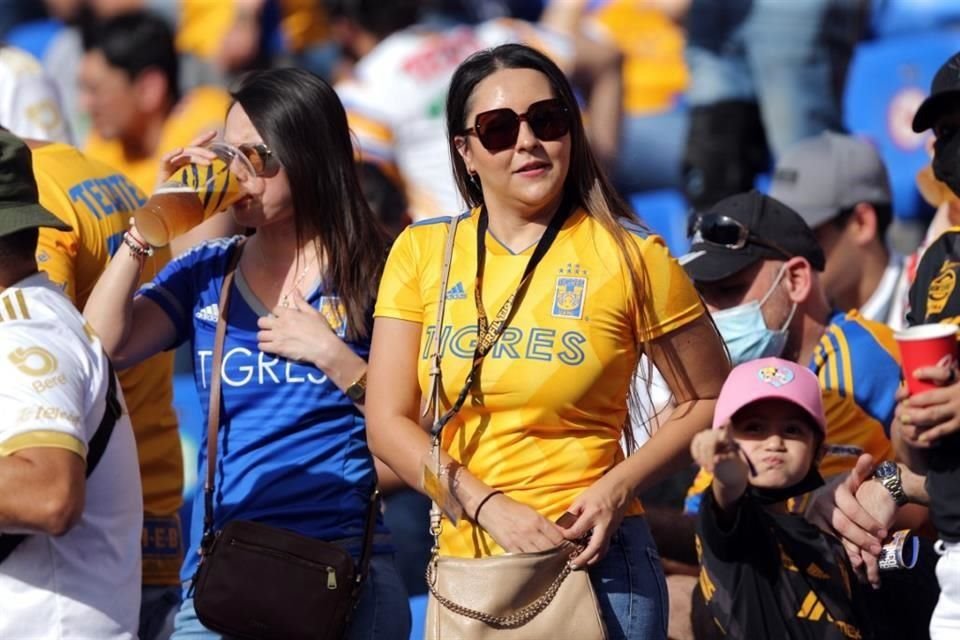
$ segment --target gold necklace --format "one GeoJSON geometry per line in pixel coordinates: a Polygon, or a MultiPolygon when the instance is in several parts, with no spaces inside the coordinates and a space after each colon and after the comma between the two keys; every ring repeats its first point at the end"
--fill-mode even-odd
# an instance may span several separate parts
{"type": "Polygon", "coordinates": [[[294,281],[291,287],[286,291],[288,292],[282,294],[279,301],[281,306],[285,308],[289,308],[289,296],[299,289],[299,287],[310,270],[311,265],[311,261],[307,260],[305,263],[304,267],[300,274],[294,281]]]}

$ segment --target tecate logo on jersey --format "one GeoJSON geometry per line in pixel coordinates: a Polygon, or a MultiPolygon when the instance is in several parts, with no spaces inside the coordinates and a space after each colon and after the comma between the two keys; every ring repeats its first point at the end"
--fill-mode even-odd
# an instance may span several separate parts
{"type": "MultiPolygon", "coordinates": [[[[242,387],[254,385],[303,384],[321,385],[327,382],[327,376],[315,369],[316,373],[311,372],[307,366],[258,351],[255,352],[243,347],[236,347],[224,353],[221,370],[221,380],[224,385],[232,387],[242,387]]],[[[208,388],[210,377],[210,361],[212,357],[212,350],[197,350],[201,371],[201,384],[204,389],[208,388]]]]}

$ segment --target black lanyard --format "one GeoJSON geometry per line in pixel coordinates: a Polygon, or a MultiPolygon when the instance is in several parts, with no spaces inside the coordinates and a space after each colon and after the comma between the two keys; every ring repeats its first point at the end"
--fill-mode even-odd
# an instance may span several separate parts
{"type": "Polygon", "coordinates": [[[573,203],[565,198],[538,242],[526,265],[517,288],[504,302],[490,324],[482,300],[482,285],[486,251],[485,240],[488,224],[488,217],[485,207],[481,208],[478,220],[477,239],[477,264],[474,299],[478,315],[476,344],[471,368],[455,403],[433,426],[432,433],[435,437],[456,413],[461,409],[468,395],[476,374],[484,357],[489,353],[508,325],[515,310],[524,296],[535,270],[555,240],[561,228],[573,210],[573,203]]]}

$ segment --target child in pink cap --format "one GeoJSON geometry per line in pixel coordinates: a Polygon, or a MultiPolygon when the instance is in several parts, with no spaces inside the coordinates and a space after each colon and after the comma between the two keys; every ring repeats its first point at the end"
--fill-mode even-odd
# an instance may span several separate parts
{"type": "Polygon", "coordinates": [[[786,500],[823,484],[816,467],[824,452],[825,419],[817,377],[805,367],[779,358],[764,358],[741,364],[727,378],[717,402],[712,430],[698,434],[690,446],[694,460],[715,477],[701,504],[697,525],[697,546],[701,567],[698,597],[708,609],[717,637],[733,638],[850,639],[871,637],[861,624],[865,619],[853,575],[840,542],[786,509],[786,500]]]}

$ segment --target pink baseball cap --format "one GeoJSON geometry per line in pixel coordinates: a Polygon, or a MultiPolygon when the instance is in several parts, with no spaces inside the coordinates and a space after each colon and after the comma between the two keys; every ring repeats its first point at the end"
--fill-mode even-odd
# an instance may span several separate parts
{"type": "Polygon", "coordinates": [[[804,410],[820,428],[822,435],[826,434],[826,423],[819,384],[816,375],[807,368],[796,363],[778,358],[763,358],[744,363],[734,368],[729,375],[722,388],[715,408],[713,428],[716,429],[728,423],[734,414],[746,406],[758,401],[769,399],[778,399],[790,402],[804,410]]]}

